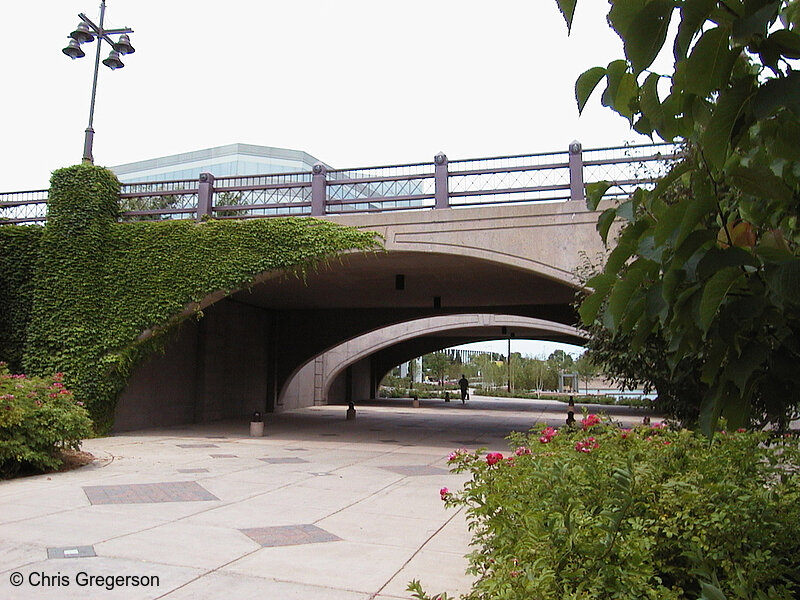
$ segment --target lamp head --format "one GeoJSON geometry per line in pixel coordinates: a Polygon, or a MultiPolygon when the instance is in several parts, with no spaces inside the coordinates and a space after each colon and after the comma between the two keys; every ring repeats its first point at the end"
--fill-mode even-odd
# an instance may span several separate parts
{"type": "Polygon", "coordinates": [[[130,42],[129,36],[126,34],[122,34],[119,39],[119,41],[113,44],[113,48],[122,55],[131,54],[135,52],[135,50],[132,46],[130,42]]]}
{"type": "Polygon", "coordinates": [[[118,51],[112,50],[107,58],[102,61],[103,64],[113,70],[115,70],[124,67],[124,63],[120,60],[118,51]]]}
{"type": "Polygon", "coordinates": [[[90,42],[94,40],[94,36],[86,23],[81,22],[74,31],[70,33],[70,37],[78,43],[90,42]]]}
{"type": "Polygon", "coordinates": [[[74,60],[75,59],[84,57],[85,55],[78,42],[74,39],[70,39],[68,46],[62,49],[62,52],[69,57],[74,60]]]}

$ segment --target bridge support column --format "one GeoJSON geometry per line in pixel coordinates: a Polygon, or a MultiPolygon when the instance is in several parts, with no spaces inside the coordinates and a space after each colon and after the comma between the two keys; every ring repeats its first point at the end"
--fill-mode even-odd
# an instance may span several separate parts
{"type": "Polygon", "coordinates": [[[582,200],[585,198],[583,172],[582,147],[581,143],[576,140],[569,145],[569,163],[570,185],[570,200],[582,200]]]}
{"type": "Polygon", "coordinates": [[[209,172],[200,173],[198,189],[198,202],[196,218],[199,221],[212,216],[213,204],[214,180],[214,176],[209,172]]]}
{"type": "Polygon", "coordinates": [[[435,209],[446,208],[450,208],[449,199],[448,160],[446,155],[440,151],[434,158],[435,169],[434,170],[435,194],[435,209]]]}

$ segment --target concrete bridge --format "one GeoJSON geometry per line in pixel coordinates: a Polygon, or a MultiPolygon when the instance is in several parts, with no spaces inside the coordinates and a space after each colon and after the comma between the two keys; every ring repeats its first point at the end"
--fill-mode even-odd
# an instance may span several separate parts
{"type": "Polygon", "coordinates": [[[380,233],[385,239],[386,253],[347,255],[303,280],[267,273],[250,290],[208,299],[202,321],[186,323],[164,355],[156,355],[138,369],[118,404],[117,427],[124,429],[158,424],[203,421],[249,414],[254,410],[278,411],[308,405],[374,397],[380,379],[394,366],[413,357],[456,344],[507,336],[581,343],[581,335],[572,327],[577,320],[571,305],[578,286],[573,273],[583,252],[592,255],[603,251],[595,229],[596,215],[587,210],[583,201],[394,213],[368,213],[324,218],[380,233]]]}
{"type": "MultiPolygon", "coordinates": [[[[441,153],[430,163],[332,171],[319,164],[312,172],[220,178],[204,172],[199,180],[125,184],[122,189],[123,220],[193,218],[260,218],[277,215],[310,215],[381,234],[385,241],[385,253],[346,255],[301,280],[272,272],[258,276],[250,290],[212,294],[202,302],[204,319],[185,323],[163,353],[152,357],[135,372],[117,407],[116,426],[119,430],[245,416],[252,413],[374,397],[379,381],[392,367],[411,358],[452,345],[511,336],[581,344],[572,303],[579,286],[574,274],[584,254],[592,258],[604,252],[595,229],[597,215],[584,206],[584,184],[602,180],[613,181],[612,194],[623,197],[663,173],[677,149],[669,144],[586,150],[574,142],[566,152],[450,161],[441,153]]],[[[7,223],[44,222],[46,191],[0,195],[0,217],[7,223]]]]}

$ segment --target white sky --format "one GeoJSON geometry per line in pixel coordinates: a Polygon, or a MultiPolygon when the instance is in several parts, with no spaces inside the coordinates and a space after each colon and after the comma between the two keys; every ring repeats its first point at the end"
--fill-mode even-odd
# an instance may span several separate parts
{"type": "MultiPolygon", "coordinates": [[[[588,148],[649,141],[629,129],[627,122],[593,99],[579,120],[574,97],[574,80],[586,69],[622,56],[620,41],[605,23],[606,2],[583,2],[569,38],[554,0],[406,0],[398,3],[373,0],[227,0],[108,0],[106,28],[131,27],[135,53],[124,58],[125,68],[112,72],[101,64],[94,124],[95,164],[112,165],[236,142],[304,150],[337,168],[428,161],[441,150],[452,159],[562,150],[575,138],[588,148]]],[[[79,11],[99,22],[98,0],[16,0],[3,3],[3,21],[22,35],[8,40],[1,64],[3,142],[0,146],[0,192],[47,188],[51,170],[80,162],[88,116],[95,43],[83,45],[87,57],[72,62],[61,51],[78,22],[79,11]]]]}
{"type": "MultiPolygon", "coordinates": [[[[583,70],[621,56],[621,43],[605,23],[606,2],[583,2],[569,39],[554,0],[408,0],[390,3],[373,0],[227,0],[108,0],[105,27],[131,27],[135,54],[123,57],[126,67],[113,72],[101,65],[94,124],[94,162],[109,166],[163,155],[238,142],[304,150],[338,168],[426,161],[442,150],[452,159],[562,150],[575,138],[588,147],[617,145],[627,141],[647,141],[630,130],[627,122],[593,100],[579,121],[573,95],[574,80],[583,70]]],[[[51,171],[80,161],[88,115],[95,43],[83,45],[86,57],[72,62],[61,52],[82,11],[98,23],[98,0],[4,1],[2,21],[19,31],[32,32],[8,42],[0,67],[3,85],[0,191],[46,188],[51,171]]]]}

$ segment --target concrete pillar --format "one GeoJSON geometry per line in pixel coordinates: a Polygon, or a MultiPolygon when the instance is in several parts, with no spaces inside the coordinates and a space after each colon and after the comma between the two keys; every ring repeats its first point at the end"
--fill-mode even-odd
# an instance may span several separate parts
{"type": "Polygon", "coordinates": [[[450,207],[449,200],[449,196],[448,161],[447,156],[441,152],[434,156],[435,208],[438,209],[450,207]]]}
{"type": "Polygon", "coordinates": [[[205,172],[199,174],[198,195],[198,201],[196,217],[198,222],[213,215],[214,176],[210,173],[205,172]]]}
{"type": "Polygon", "coordinates": [[[312,171],[312,197],[311,216],[325,216],[326,194],[326,178],[327,170],[324,164],[319,162],[314,164],[312,171]]]}
{"type": "Polygon", "coordinates": [[[569,145],[569,162],[570,184],[570,200],[583,200],[585,196],[583,173],[582,144],[576,140],[569,145]]]}

